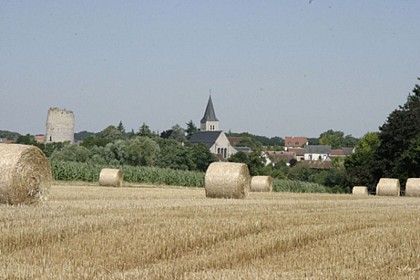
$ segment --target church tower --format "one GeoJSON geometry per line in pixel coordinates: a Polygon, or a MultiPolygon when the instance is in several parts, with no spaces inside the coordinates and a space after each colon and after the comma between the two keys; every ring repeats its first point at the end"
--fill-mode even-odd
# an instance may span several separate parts
{"type": "Polygon", "coordinates": [[[205,112],[203,117],[201,120],[201,131],[219,131],[219,121],[216,117],[211,97],[211,95],[210,94],[209,98],[205,112]]]}

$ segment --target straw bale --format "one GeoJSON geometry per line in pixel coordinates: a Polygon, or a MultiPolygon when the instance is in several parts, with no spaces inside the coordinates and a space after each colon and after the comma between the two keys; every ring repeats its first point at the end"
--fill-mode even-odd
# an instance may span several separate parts
{"type": "Polygon", "coordinates": [[[217,198],[232,198],[241,199],[247,197],[250,186],[250,176],[247,164],[242,163],[220,162],[215,162],[211,163],[206,172],[205,177],[205,189],[206,197],[217,198]]]}
{"type": "Polygon", "coordinates": [[[18,204],[33,204],[43,200],[47,199],[48,193],[51,186],[52,178],[51,168],[47,159],[41,150],[35,146],[14,144],[0,144],[0,203],[13,205],[18,204]]]}
{"type": "Polygon", "coordinates": [[[101,170],[99,178],[99,185],[102,186],[122,187],[123,179],[123,173],[118,169],[105,168],[101,170]]]}
{"type": "Polygon", "coordinates": [[[400,184],[398,179],[388,178],[381,178],[376,187],[376,195],[381,196],[400,196],[400,184]]]}
{"type": "Polygon", "coordinates": [[[365,186],[354,186],[352,190],[352,194],[355,195],[368,195],[368,188],[365,186]]]}
{"type": "Polygon", "coordinates": [[[253,176],[251,180],[251,189],[250,187],[251,192],[271,192],[272,190],[273,180],[271,176],[253,176]]]}
{"type": "Polygon", "coordinates": [[[406,196],[413,197],[420,197],[420,178],[409,178],[406,183],[405,194],[406,196]]]}

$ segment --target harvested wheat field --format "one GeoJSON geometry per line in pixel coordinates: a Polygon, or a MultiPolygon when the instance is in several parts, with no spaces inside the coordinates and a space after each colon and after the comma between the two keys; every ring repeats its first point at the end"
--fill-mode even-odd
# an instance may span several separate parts
{"type": "Polygon", "coordinates": [[[360,196],[321,194],[252,193],[244,200],[205,198],[205,189],[167,188],[103,188],[96,186],[55,185],[51,187],[49,200],[39,205],[10,206],[0,205],[0,274],[3,279],[420,279],[420,198],[360,196]]]}

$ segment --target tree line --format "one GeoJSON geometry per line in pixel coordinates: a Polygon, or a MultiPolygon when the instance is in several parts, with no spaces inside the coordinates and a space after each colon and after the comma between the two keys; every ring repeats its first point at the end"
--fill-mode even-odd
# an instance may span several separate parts
{"type": "Polygon", "coordinates": [[[345,163],[347,178],[351,185],[366,185],[372,191],[381,177],[399,179],[403,189],[408,178],[416,178],[420,177],[420,87],[417,83],[414,88],[407,98],[406,102],[390,113],[387,119],[383,125],[379,127],[379,132],[372,132],[368,133],[362,137],[356,146],[356,152],[349,157],[345,163]]]}
{"type": "MultiPolygon", "coordinates": [[[[368,186],[372,192],[381,177],[398,178],[403,187],[408,177],[420,177],[420,86],[416,84],[411,94],[408,95],[406,103],[391,112],[384,124],[380,126],[378,132],[369,132],[359,139],[339,131],[329,130],[320,134],[319,138],[309,138],[308,142],[312,145],[329,145],[333,148],[348,147],[355,147],[355,152],[345,159],[341,158],[333,159],[331,170],[315,170],[306,165],[295,161],[287,162],[281,161],[273,165],[266,165],[266,160],[263,155],[264,150],[283,150],[284,139],[277,137],[270,138],[246,133],[236,133],[228,132],[227,135],[241,137],[238,146],[246,146],[251,148],[252,152],[248,154],[239,152],[229,158],[229,161],[246,163],[249,167],[251,175],[270,175],[275,178],[308,181],[324,185],[339,192],[349,192],[353,186],[358,185],[368,186]]],[[[29,135],[17,137],[17,143],[38,145],[50,159],[64,161],[89,162],[100,164],[144,166],[153,166],[176,169],[199,171],[205,171],[209,164],[217,159],[209,151],[208,146],[203,144],[191,145],[188,140],[190,136],[198,130],[193,121],[188,122],[185,129],[178,125],[159,133],[151,131],[148,125],[144,123],[140,126],[137,132],[133,130],[126,132],[121,120],[118,125],[110,125],[99,133],[83,132],[76,133],[75,139],[81,140],[80,145],[72,145],[64,143],[39,144],[29,135]]],[[[3,135],[16,137],[16,134],[2,131],[3,135]]]]}
{"type": "Polygon", "coordinates": [[[151,131],[147,124],[143,123],[137,132],[126,133],[121,121],[117,126],[111,125],[98,133],[81,132],[84,137],[80,144],[60,143],[38,143],[29,135],[23,136],[19,136],[15,143],[37,145],[51,161],[59,161],[84,162],[95,164],[116,166],[120,165],[143,166],[152,166],[164,168],[197,171],[205,171],[210,163],[216,160],[216,158],[205,144],[200,144],[190,145],[186,139],[184,130],[178,124],[172,128],[171,133],[165,132],[167,134],[161,136],[151,131]]]}

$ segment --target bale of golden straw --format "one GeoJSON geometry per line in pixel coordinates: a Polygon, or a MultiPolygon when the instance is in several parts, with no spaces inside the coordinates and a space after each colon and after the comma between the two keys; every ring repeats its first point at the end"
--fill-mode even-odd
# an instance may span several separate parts
{"type": "Polygon", "coordinates": [[[122,187],[123,179],[123,173],[118,169],[105,168],[101,170],[99,178],[99,185],[102,186],[122,187]]]}
{"type": "Polygon", "coordinates": [[[272,190],[273,180],[271,176],[253,176],[251,180],[251,186],[250,188],[251,192],[271,192],[272,190]]]}
{"type": "Polygon", "coordinates": [[[411,197],[420,197],[420,178],[409,178],[406,183],[405,195],[411,197]]]}
{"type": "Polygon", "coordinates": [[[49,190],[51,186],[52,178],[52,174],[50,165],[47,159],[41,150],[35,146],[14,144],[0,144],[0,203],[13,205],[18,204],[33,204],[38,202],[47,198],[49,190]]]}
{"type": "Polygon", "coordinates": [[[366,195],[367,197],[368,193],[368,188],[365,186],[354,186],[352,190],[352,194],[355,195],[366,195]]]}
{"type": "Polygon", "coordinates": [[[205,189],[206,197],[215,198],[230,198],[241,199],[247,197],[250,186],[250,176],[247,164],[242,163],[220,162],[215,162],[211,163],[206,172],[205,177],[205,189]]]}
{"type": "Polygon", "coordinates": [[[381,178],[376,187],[376,195],[381,196],[400,196],[400,184],[398,179],[388,178],[381,178]]]}

